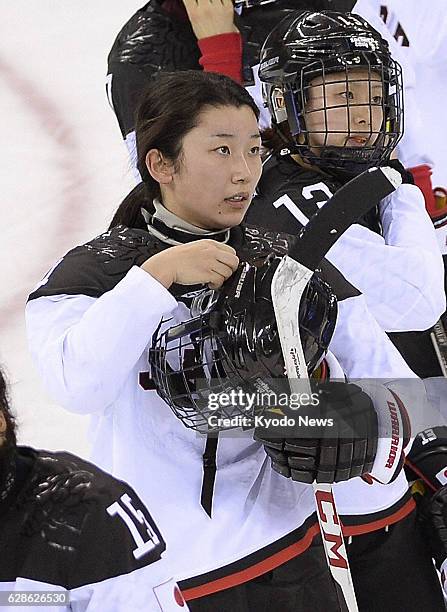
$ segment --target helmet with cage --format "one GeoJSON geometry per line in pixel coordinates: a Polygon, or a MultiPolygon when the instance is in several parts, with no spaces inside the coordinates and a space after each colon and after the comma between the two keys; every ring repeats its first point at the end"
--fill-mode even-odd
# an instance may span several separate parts
{"type": "MultiPolygon", "coordinates": [[[[217,296],[217,300],[211,301],[208,311],[193,319],[155,334],[149,358],[152,377],[158,392],[185,426],[203,433],[238,427],[239,420],[230,424],[232,417],[252,417],[260,413],[265,406],[255,402],[250,408],[242,402],[211,404],[210,398],[234,393],[259,397],[264,393],[276,397],[289,391],[271,296],[271,280],[281,258],[271,255],[259,263],[242,263],[217,296]],[[210,415],[220,417],[211,422],[210,415]]],[[[313,373],[325,355],[335,327],[337,312],[336,298],[327,284],[314,275],[308,285],[301,301],[298,315],[301,341],[309,375],[313,373]]]]}
{"type": "Polygon", "coordinates": [[[284,18],[268,36],[261,51],[259,77],[263,84],[264,100],[270,111],[273,125],[284,142],[284,149],[299,154],[311,163],[325,169],[334,169],[357,173],[387,161],[402,135],[403,128],[402,73],[400,65],[392,59],[387,42],[362,18],[353,14],[330,11],[292,13],[284,18]]]}

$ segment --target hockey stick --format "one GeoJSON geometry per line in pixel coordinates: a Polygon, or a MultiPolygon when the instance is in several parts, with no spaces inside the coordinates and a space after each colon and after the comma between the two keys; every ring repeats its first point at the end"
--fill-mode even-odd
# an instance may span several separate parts
{"type": "MultiPolygon", "coordinates": [[[[303,392],[302,385],[298,380],[309,379],[299,332],[299,307],[302,295],[313,273],[336,240],[359,218],[397,188],[402,182],[401,176],[396,170],[389,168],[373,168],[356,177],[340,189],[310,220],[287,256],[283,258],[275,272],[271,285],[272,298],[282,350],[291,392],[303,392]]],[[[336,587],[341,612],[357,612],[358,608],[341,527],[336,507],[331,485],[313,483],[317,512],[328,565],[336,587]]],[[[311,385],[307,382],[309,395],[311,385]]]]}

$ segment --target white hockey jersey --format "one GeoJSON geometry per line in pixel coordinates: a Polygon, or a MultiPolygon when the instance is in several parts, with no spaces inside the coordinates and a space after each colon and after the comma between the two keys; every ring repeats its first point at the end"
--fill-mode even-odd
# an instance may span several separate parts
{"type": "MultiPolygon", "coordinates": [[[[26,312],[30,348],[47,389],[57,401],[71,411],[92,414],[93,460],[132,484],[147,503],[167,542],[166,559],[186,598],[228,587],[263,573],[305,550],[317,532],[312,488],[286,479],[272,470],[262,446],[249,436],[222,435],[217,449],[217,471],[211,519],[200,504],[205,437],[186,429],[154,391],[145,391],[138,383],[140,373],[147,370],[148,348],[161,319],[169,319],[168,326],[191,317],[186,305],[139,267],[149,256],[147,232],[118,227],[89,243],[70,252],[30,297],[26,312]]],[[[369,360],[371,372],[381,372],[384,378],[402,378],[414,376],[370,314],[361,295],[355,292],[341,307],[341,315],[334,339],[339,338],[346,356],[346,366],[355,376],[356,357],[369,360]],[[367,357],[364,343],[359,340],[359,333],[367,344],[367,357]]],[[[413,508],[406,496],[407,485],[402,473],[392,485],[367,485],[361,481],[355,491],[356,510],[374,523],[374,512],[380,512],[391,523],[413,508]],[[378,492],[369,498],[361,491],[374,488],[378,492]]],[[[347,484],[338,496],[351,498],[347,484]]]]}

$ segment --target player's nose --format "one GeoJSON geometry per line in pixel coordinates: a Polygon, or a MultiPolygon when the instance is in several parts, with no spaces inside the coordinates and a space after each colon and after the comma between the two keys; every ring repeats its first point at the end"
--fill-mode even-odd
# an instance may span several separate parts
{"type": "Polygon", "coordinates": [[[246,183],[250,181],[252,177],[252,174],[250,166],[247,160],[243,154],[235,158],[232,170],[232,183],[246,183]]]}
{"type": "Polygon", "coordinates": [[[351,131],[355,131],[355,129],[359,129],[363,131],[370,129],[372,122],[371,111],[371,107],[367,104],[360,104],[351,108],[351,122],[351,131]]]}

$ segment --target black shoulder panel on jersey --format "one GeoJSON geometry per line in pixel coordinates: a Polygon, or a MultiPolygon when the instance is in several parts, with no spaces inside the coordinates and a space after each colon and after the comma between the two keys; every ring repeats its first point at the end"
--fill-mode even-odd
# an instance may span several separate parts
{"type": "Polygon", "coordinates": [[[24,447],[18,447],[18,454],[24,457],[32,457],[34,461],[31,475],[20,491],[14,511],[5,516],[0,531],[0,540],[2,544],[2,558],[0,562],[0,580],[14,581],[17,576],[56,585],[69,589],[101,581],[136,570],[159,560],[166,546],[151,516],[134,491],[126,484],[112,477],[92,464],[69,453],[38,451],[24,447]]]}
{"type": "Polygon", "coordinates": [[[132,266],[140,266],[147,258],[164,249],[165,245],[144,230],[130,229],[123,226],[118,226],[83,245],[77,247],[67,253],[64,257],[34,291],[30,295],[28,299],[32,300],[41,297],[65,294],[72,295],[84,295],[92,297],[97,297],[114,288],[119,281],[123,279],[132,266]]]}
{"type": "Polygon", "coordinates": [[[247,261],[251,263],[259,257],[264,257],[273,252],[278,255],[286,255],[296,238],[289,234],[267,228],[246,224],[244,227],[244,243],[242,247],[236,250],[239,257],[242,261],[247,261]]]}

